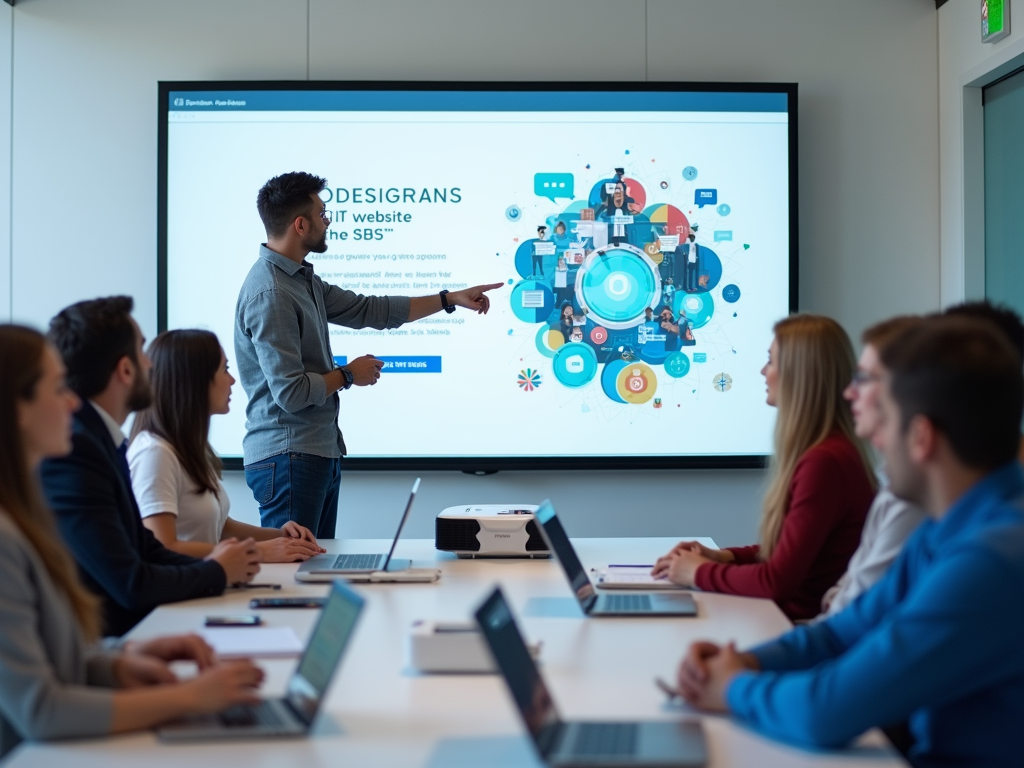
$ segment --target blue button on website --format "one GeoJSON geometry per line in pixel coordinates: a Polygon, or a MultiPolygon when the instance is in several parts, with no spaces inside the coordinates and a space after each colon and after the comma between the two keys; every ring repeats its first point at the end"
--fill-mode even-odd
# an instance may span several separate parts
{"type": "MultiPolygon", "coordinates": [[[[381,356],[377,358],[385,362],[381,371],[391,373],[442,373],[442,356],[381,356]]],[[[334,360],[336,365],[343,366],[347,364],[347,356],[335,356],[334,360]]]]}

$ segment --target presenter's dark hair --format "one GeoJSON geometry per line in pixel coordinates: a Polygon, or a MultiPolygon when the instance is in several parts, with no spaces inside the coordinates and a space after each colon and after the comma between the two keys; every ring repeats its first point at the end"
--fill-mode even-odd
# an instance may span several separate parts
{"type": "Polygon", "coordinates": [[[282,236],[297,217],[309,215],[311,206],[310,194],[318,194],[327,187],[326,179],[304,172],[292,172],[277,176],[266,182],[259,192],[257,198],[257,209],[268,235],[272,237],[282,236]]]}
{"type": "Polygon", "coordinates": [[[976,301],[963,303],[947,308],[944,313],[946,316],[973,317],[991,322],[1002,331],[1020,356],[1024,359],[1024,323],[1019,315],[1013,310],[1003,305],[995,305],[987,301],[976,301]]]}
{"type": "Polygon", "coordinates": [[[133,300],[130,296],[115,296],[78,302],[60,311],[50,322],[48,338],[62,356],[67,370],[67,381],[72,390],[82,398],[91,398],[105,390],[118,363],[122,358],[127,357],[138,366],[136,350],[136,331],[131,319],[133,300]]]}
{"type": "Polygon", "coordinates": [[[946,437],[956,457],[966,466],[989,471],[1014,459],[1019,449],[1021,419],[1024,408],[1024,379],[1019,355],[1002,332],[990,322],[973,317],[939,316],[908,327],[880,351],[882,363],[890,371],[892,396],[900,410],[902,427],[905,432],[914,416],[924,416],[946,437]]]}
{"type": "Polygon", "coordinates": [[[59,533],[52,513],[46,504],[39,485],[38,477],[30,466],[19,420],[19,404],[34,401],[42,377],[46,340],[38,331],[18,325],[0,325],[0,413],[0,489],[0,506],[28,541],[53,581],[64,594],[86,639],[95,640],[100,634],[99,600],[80,583],[74,558],[67,550],[59,533]]]}
{"type": "Polygon", "coordinates": [[[170,443],[187,475],[202,492],[217,493],[217,482],[221,474],[221,464],[208,442],[211,408],[209,396],[210,385],[221,365],[222,348],[215,334],[204,330],[183,329],[162,332],[152,341],[147,351],[152,363],[150,378],[153,394],[152,406],[136,414],[131,433],[133,441],[140,432],[149,431],[170,443]]]}

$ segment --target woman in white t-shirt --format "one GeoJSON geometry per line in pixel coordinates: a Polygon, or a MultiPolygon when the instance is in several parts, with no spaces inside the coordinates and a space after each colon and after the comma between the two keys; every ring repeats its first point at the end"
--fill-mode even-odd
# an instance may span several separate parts
{"type": "Polygon", "coordinates": [[[220,540],[231,538],[255,538],[264,562],[300,562],[323,552],[309,529],[290,521],[279,529],[251,526],[229,517],[229,500],[221,480],[221,466],[208,441],[211,414],[228,414],[231,388],[235,380],[228,371],[226,357],[215,335],[203,330],[176,330],[160,333],[147,350],[152,363],[153,404],[135,416],[128,456],[133,488],[145,526],[169,549],[199,558],[206,557],[220,540]]]}

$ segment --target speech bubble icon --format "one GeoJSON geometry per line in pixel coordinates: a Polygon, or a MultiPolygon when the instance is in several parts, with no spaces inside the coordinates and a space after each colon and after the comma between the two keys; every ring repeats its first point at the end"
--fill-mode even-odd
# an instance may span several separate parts
{"type": "Polygon", "coordinates": [[[733,241],[733,233],[731,230],[725,231],[719,231],[715,230],[714,233],[714,242],[733,241]]]}
{"type": "Polygon", "coordinates": [[[574,199],[574,176],[570,173],[536,173],[534,177],[534,194],[548,198],[553,202],[558,198],[574,199]]]}
{"type": "Polygon", "coordinates": [[[717,189],[696,189],[694,195],[694,204],[701,208],[707,205],[717,205],[717,189]]]}

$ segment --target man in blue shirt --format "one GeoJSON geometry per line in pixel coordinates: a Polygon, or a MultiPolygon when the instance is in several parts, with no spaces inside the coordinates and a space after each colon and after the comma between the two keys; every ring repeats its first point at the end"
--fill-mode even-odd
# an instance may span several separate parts
{"type": "Polygon", "coordinates": [[[701,708],[729,712],[771,736],[809,746],[841,746],[871,727],[907,726],[906,756],[914,766],[1020,766],[1024,757],[1024,613],[1019,609],[1024,580],[1024,473],[1016,458],[1024,390],[1020,356],[990,323],[970,318],[936,317],[907,329],[882,350],[883,386],[879,401],[881,425],[871,440],[883,454],[893,493],[924,508],[929,515],[882,580],[838,614],[821,623],[797,628],[778,639],[742,653],[731,644],[694,643],[680,666],[678,683],[683,697],[701,708]]]}
{"type": "Polygon", "coordinates": [[[291,519],[312,530],[317,538],[335,538],[340,479],[340,458],[347,452],[337,423],[341,393],[353,386],[374,385],[384,363],[369,354],[355,358],[345,366],[335,366],[330,341],[328,323],[354,328],[393,328],[443,310],[453,313],[458,306],[484,314],[490,306],[486,292],[502,286],[502,282],[417,298],[359,295],[322,281],[306,257],[311,252],[326,253],[330,218],[319,195],[326,187],[326,179],[300,172],[283,174],[268,181],[257,195],[257,208],[269,237],[243,284],[236,305],[234,345],[241,382],[249,398],[243,447],[246,481],[259,504],[263,526],[279,528],[291,519]]]}

